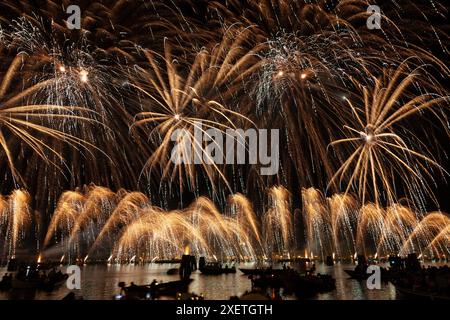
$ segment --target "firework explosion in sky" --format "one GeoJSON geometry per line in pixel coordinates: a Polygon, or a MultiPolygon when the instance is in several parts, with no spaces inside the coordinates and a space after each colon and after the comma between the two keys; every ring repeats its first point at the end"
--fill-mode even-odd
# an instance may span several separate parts
{"type": "MultiPolygon", "coordinates": [[[[35,1],[7,0],[0,3],[0,205],[0,240],[3,255],[13,256],[21,243],[33,243],[37,251],[53,247],[59,254],[129,256],[147,254],[149,258],[176,255],[189,240],[197,255],[223,254],[244,259],[293,249],[350,255],[357,251],[373,254],[406,253],[419,250],[449,254],[448,194],[450,125],[448,121],[450,102],[448,82],[449,38],[448,5],[434,0],[407,1],[293,0],[171,0],[35,1]],[[213,133],[227,136],[234,130],[278,130],[276,174],[261,175],[263,164],[246,160],[230,164],[216,141],[215,155],[197,163],[173,161],[174,149],[182,156],[209,154],[213,133]],[[69,28],[67,8],[74,3],[80,7],[80,28],[69,28]],[[373,12],[367,10],[370,4],[381,7],[380,26],[370,27],[373,12]],[[198,131],[210,139],[199,143],[194,139],[198,131]],[[186,134],[179,141],[172,138],[180,130],[186,134]],[[139,240],[146,234],[147,244],[139,240]],[[56,249],[62,242],[66,249],[56,249]]],[[[245,151],[255,147],[243,140],[245,151]]]]}

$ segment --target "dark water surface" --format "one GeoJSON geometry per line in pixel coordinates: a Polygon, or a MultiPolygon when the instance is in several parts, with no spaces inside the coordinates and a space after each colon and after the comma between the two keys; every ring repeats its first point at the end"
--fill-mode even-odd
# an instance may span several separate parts
{"type": "MultiPolygon", "coordinates": [[[[179,265],[161,264],[149,264],[144,266],[124,265],[88,265],[81,268],[82,275],[81,290],[77,291],[77,295],[89,300],[111,300],[114,295],[119,293],[118,282],[123,281],[128,284],[132,281],[137,284],[149,284],[154,279],[161,281],[168,281],[179,280],[178,275],[167,275],[166,271],[170,268],[176,267],[179,265]]],[[[332,267],[318,263],[316,273],[331,274],[336,280],[336,290],[328,293],[318,294],[314,299],[325,300],[359,300],[363,299],[384,300],[396,299],[395,287],[390,283],[382,283],[382,290],[367,290],[366,282],[349,279],[343,269],[354,269],[353,265],[338,264],[332,267]]],[[[235,274],[212,276],[206,276],[197,271],[190,276],[194,280],[190,287],[190,291],[198,294],[202,294],[209,300],[228,299],[232,296],[239,296],[251,288],[250,280],[239,271],[235,274]]],[[[39,292],[28,298],[57,300],[62,298],[70,291],[64,286],[51,293],[39,292]]],[[[10,295],[0,292],[0,299],[9,299],[10,295]]],[[[252,267],[252,264],[242,264],[238,267],[252,267]]],[[[0,275],[4,275],[5,269],[0,269],[0,275]]]]}

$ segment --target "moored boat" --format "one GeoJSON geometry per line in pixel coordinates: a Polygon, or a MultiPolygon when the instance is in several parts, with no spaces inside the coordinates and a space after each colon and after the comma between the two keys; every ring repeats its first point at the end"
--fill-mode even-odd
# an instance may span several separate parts
{"type": "Polygon", "coordinates": [[[209,275],[216,275],[225,274],[236,273],[236,269],[235,266],[230,267],[227,265],[223,266],[222,264],[218,263],[209,263],[204,265],[198,270],[200,270],[202,274],[209,275]]]}
{"type": "Polygon", "coordinates": [[[239,268],[240,271],[245,275],[252,276],[265,275],[276,274],[280,274],[286,272],[286,269],[275,269],[268,267],[270,268],[239,268]]]}
{"type": "Polygon", "coordinates": [[[166,272],[168,276],[169,275],[175,275],[179,274],[180,270],[179,268],[172,268],[170,269],[166,272]]]}
{"type": "Polygon", "coordinates": [[[158,282],[155,280],[149,285],[136,285],[132,282],[129,287],[123,282],[118,283],[121,289],[121,294],[115,298],[117,299],[124,300],[147,300],[154,299],[161,296],[175,296],[179,293],[183,293],[188,292],[189,286],[193,279],[186,279],[182,280],[167,282],[158,282]]]}

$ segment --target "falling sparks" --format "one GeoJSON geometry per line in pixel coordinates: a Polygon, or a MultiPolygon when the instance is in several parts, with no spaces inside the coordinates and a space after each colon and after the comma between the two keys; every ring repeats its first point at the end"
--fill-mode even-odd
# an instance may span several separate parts
{"type": "Polygon", "coordinates": [[[82,30],[67,30],[65,13],[57,1],[47,0],[44,5],[4,0],[0,5],[0,171],[3,193],[11,195],[0,197],[0,232],[7,255],[12,258],[24,243],[38,242],[39,261],[53,244],[63,249],[61,262],[75,258],[85,262],[98,256],[109,261],[138,261],[180,256],[188,243],[191,254],[241,259],[273,256],[305,245],[305,257],[331,255],[337,259],[364,253],[378,257],[391,252],[405,254],[415,251],[438,256],[448,251],[449,223],[445,212],[428,212],[430,207],[440,207],[439,190],[449,175],[445,164],[449,135],[448,57],[444,46],[449,22],[429,23],[435,15],[448,15],[434,0],[417,8],[407,0],[385,1],[382,18],[387,26],[377,35],[366,27],[368,2],[343,0],[331,5],[326,1],[249,0],[245,1],[190,1],[191,12],[185,15],[183,1],[153,1],[151,6],[141,1],[88,1],[82,4],[82,30]],[[237,128],[280,129],[280,171],[272,177],[260,176],[255,164],[230,165],[203,158],[208,148],[203,142],[192,145],[196,129],[205,134],[212,128],[224,133],[237,128]],[[193,154],[203,160],[198,163],[173,163],[173,154],[182,158],[193,154]],[[303,218],[307,243],[296,238],[296,223],[303,218]],[[188,134],[190,144],[172,138],[179,129],[188,134]],[[297,215],[292,214],[293,203],[302,203],[297,215]],[[403,7],[409,15],[399,13],[397,7],[403,7]]]}

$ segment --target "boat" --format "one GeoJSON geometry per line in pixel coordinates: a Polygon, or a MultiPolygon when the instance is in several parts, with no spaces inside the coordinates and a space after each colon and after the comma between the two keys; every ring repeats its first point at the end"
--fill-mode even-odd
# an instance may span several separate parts
{"type": "MultiPolygon", "coordinates": [[[[360,269],[351,270],[349,269],[345,269],[344,272],[348,274],[350,277],[352,279],[360,281],[367,280],[372,274],[364,271],[360,269]]],[[[380,268],[381,272],[381,278],[383,281],[387,281],[391,279],[391,278],[395,276],[395,274],[389,270],[388,270],[384,268],[380,268]]]]}
{"type": "Polygon", "coordinates": [[[347,269],[345,269],[344,272],[348,274],[350,277],[351,278],[357,280],[367,280],[370,275],[370,274],[363,272],[347,269]]]}
{"type": "Polygon", "coordinates": [[[169,270],[165,273],[168,275],[178,275],[180,271],[180,269],[178,268],[170,268],[172,269],[167,269],[169,270]]]}
{"type": "Polygon", "coordinates": [[[12,278],[11,289],[35,289],[50,292],[64,284],[68,280],[68,275],[58,272],[51,275],[45,277],[41,277],[29,276],[21,277],[19,274],[12,278]]]}
{"type": "Polygon", "coordinates": [[[252,287],[255,288],[259,288],[263,289],[272,288],[279,289],[283,287],[284,287],[284,282],[281,276],[277,275],[271,275],[263,274],[265,275],[260,275],[250,281],[252,281],[252,287]]]}
{"type": "Polygon", "coordinates": [[[308,258],[298,257],[295,257],[291,258],[281,258],[275,261],[278,263],[286,263],[303,262],[310,262],[312,261],[308,258]]]}
{"type": "Polygon", "coordinates": [[[316,275],[301,276],[296,278],[289,281],[286,285],[285,291],[286,293],[293,292],[298,299],[311,297],[318,293],[328,292],[332,291],[336,288],[335,279],[328,275],[316,275]]]}
{"type": "Polygon", "coordinates": [[[188,292],[189,286],[193,279],[185,279],[187,280],[182,280],[167,282],[162,282],[158,283],[155,279],[150,285],[136,285],[132,282],[130,286],[127,286],[123,281],[118,284],[121,289],[121,294],[115,297],[116,299],[123,300],[145,300],[154,299],[161,296],[177,296],[178,293],[183,293],[188,292]]]}
{"type": "Polygon", "coordinates": [[[329,266],[334,266],[334,260],[332,256],[327,256],[326,259],[326,265],[329,266]]]}
{"type": "Polygon", "coordinates": [[[202,274],[209,275],[216,275],[225,274],[236,273],[236,269],[234,266],[230,267],[227,265],[224,266],[220,263],[209,263],[204,265],[198,270],[200,270],[202,274]]]}
{"type": "Polygon", "coordinates": [[[68,278],[68,274],[64,274],[52,264],[46,263],[20,263],[12,258],[8,264],[8,271],[12,271],[8,276],[4,276],[1,282],[1,288],[4,290],[14,289],[19,290],[41,290],[50,292],[66,282],[68,278]]]}
{"type": "Polygon", "coordinates": [[[156,264],[179,264],[181,263],[181,259],[164,259],[166,260],[160,259],[162,260],[159,260],[151,261],[156,264]]]}
{"type": "Polygon", "coordinates": [[[52,277],[50,277],[43,280],[39,283],[37,289],[45,291],[50,292],[62,286],[62,285],[66,283],[69,276],[67,274],[57,273],[52,277]]]}
{"type": "Polygon", "coordinates": [[[11,289],[12,287],[12,275],[9,275],[5,274],[0,282],[0,291],[7,291],[11,289]]]}
{"type": "Polygon", "coordinates": [[[239,269],[244,275],[253,276],[265,275],[274,274],[280,274],[285,273],[287,269],[281,269],[263,268],[239,268],[239,269]]]}
{"type": "Polygon", "coordinates": [[[336,288],[335,283],[335,279],[328,275],[313,274],[303,275],[292,269],[285,269],[282,273],[274,274],[263,274],[255,276],[251,275],[252,288],[257,288],[265,290],[269,289],[269,288],[278,290],[282,288],[285,295],[290,295],[295,294],[299,298],[307,298],[321,292],[328,292],[333,290],[336,288]]]}

